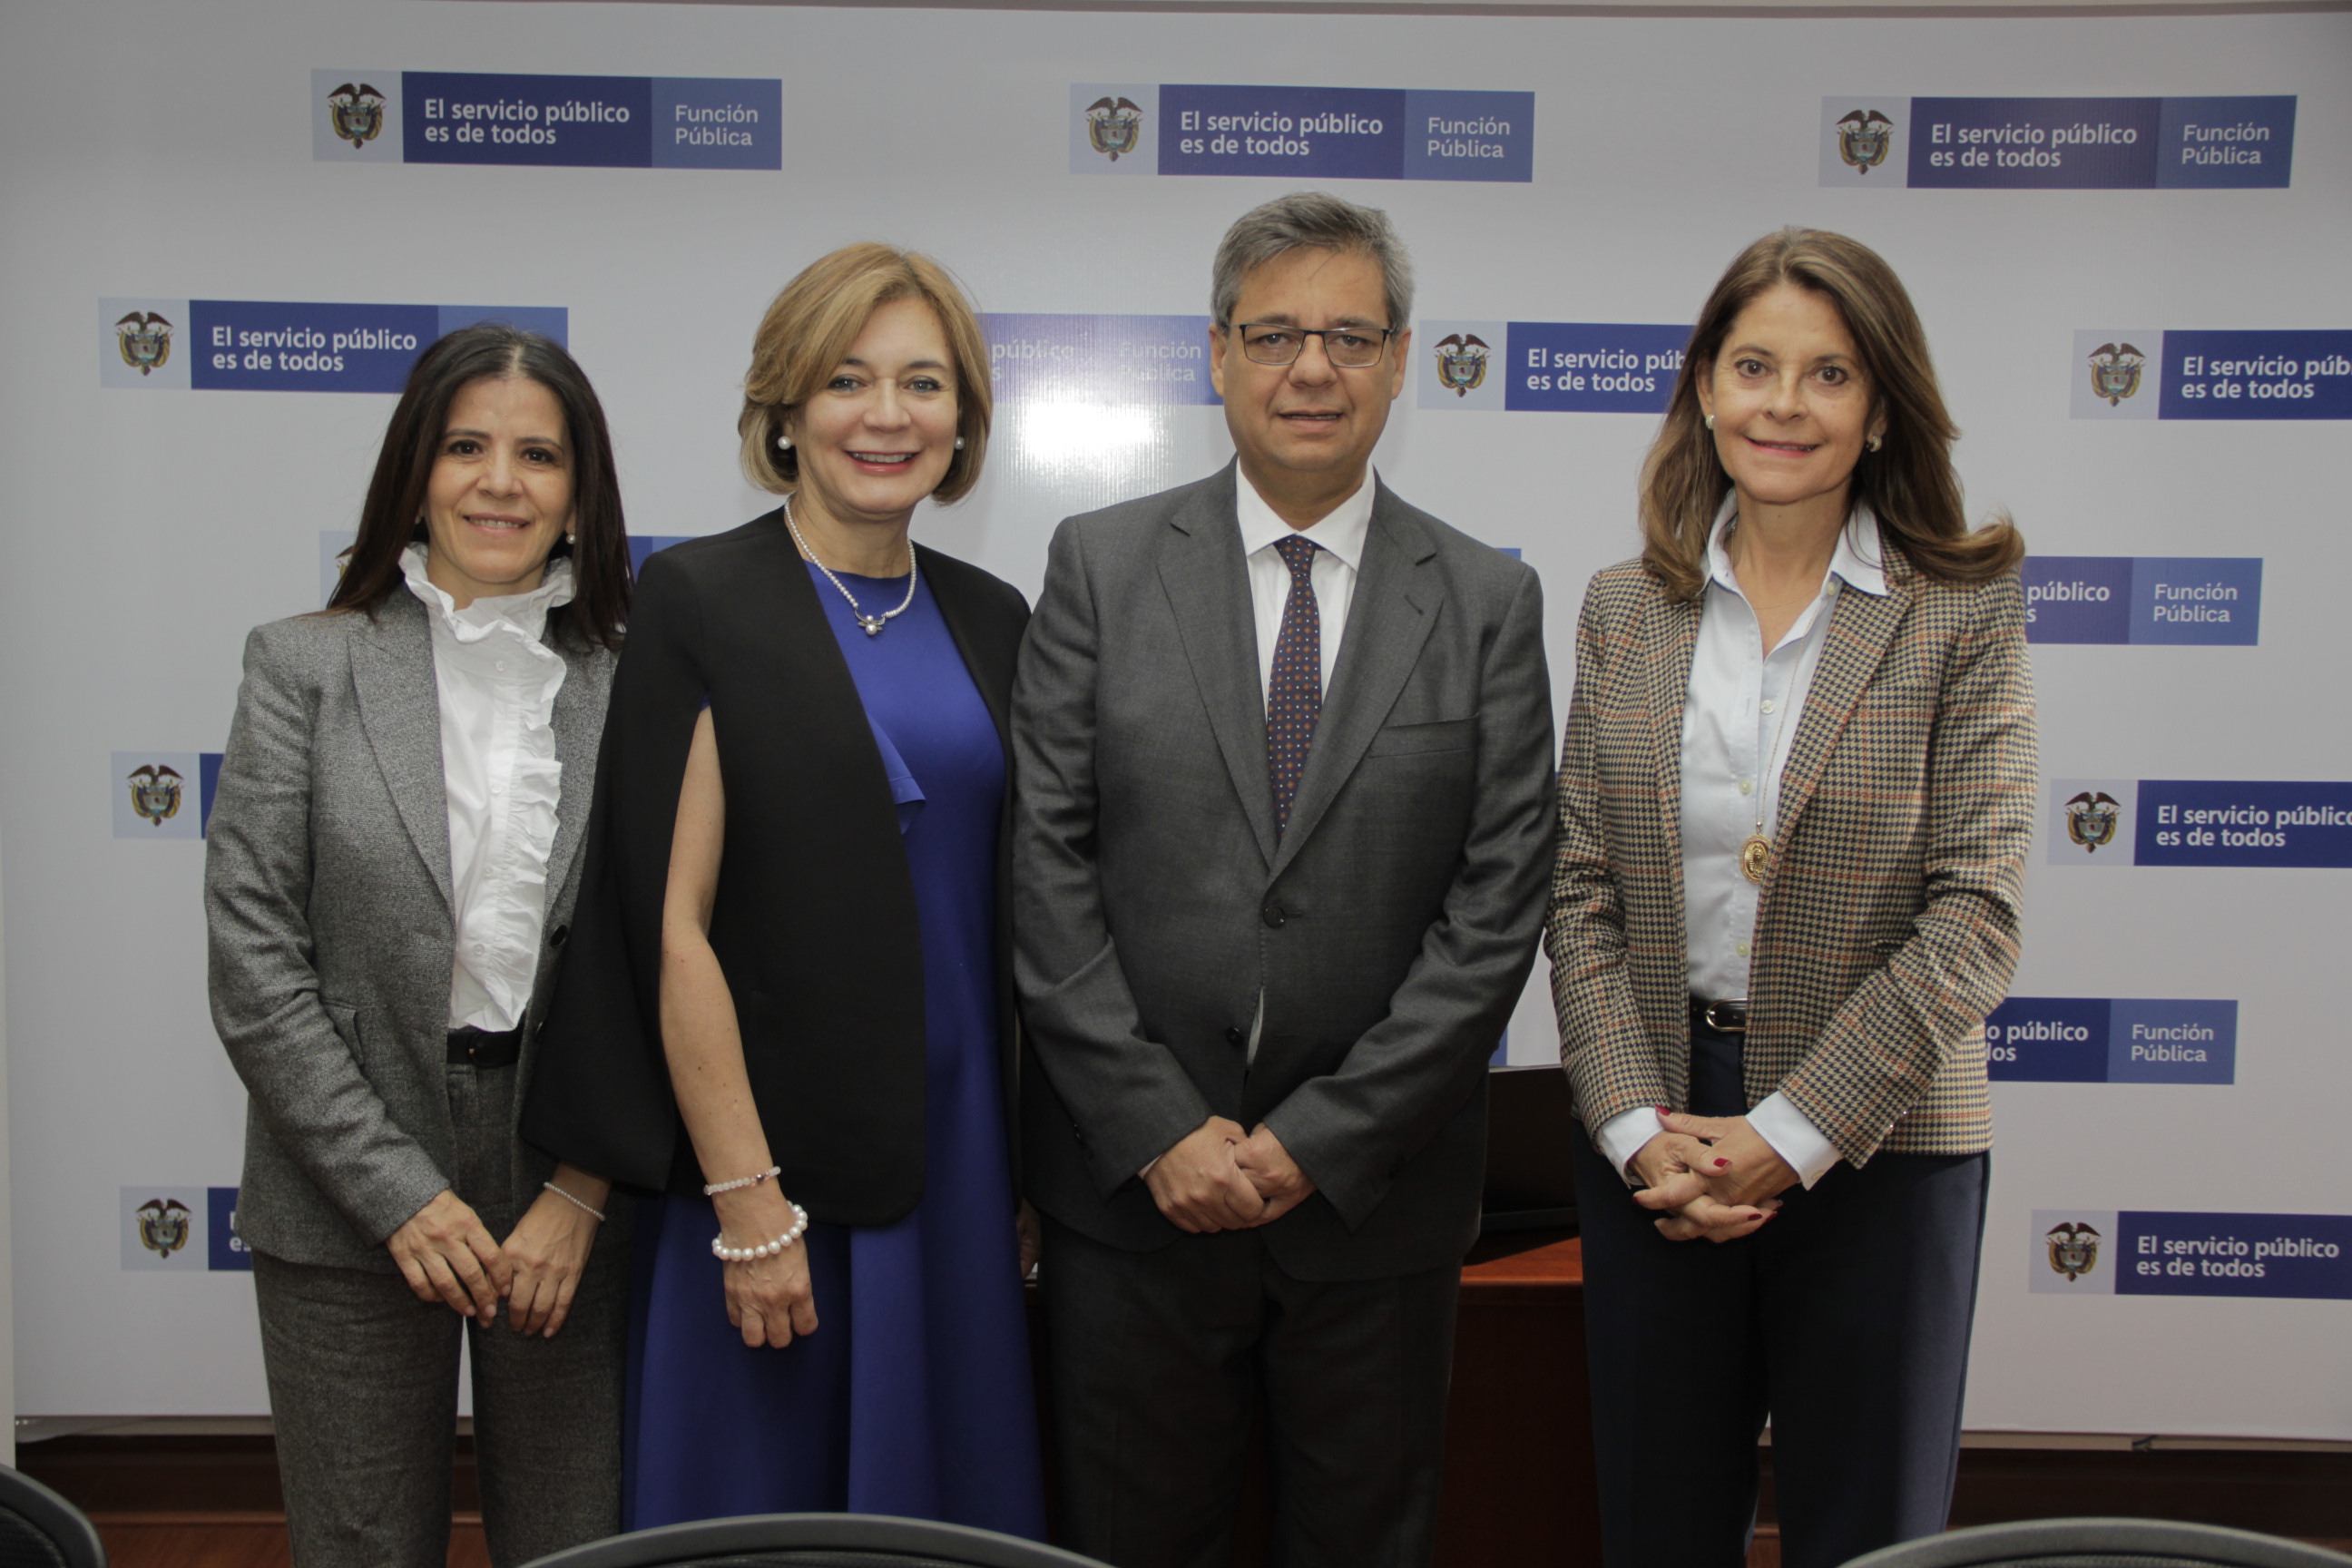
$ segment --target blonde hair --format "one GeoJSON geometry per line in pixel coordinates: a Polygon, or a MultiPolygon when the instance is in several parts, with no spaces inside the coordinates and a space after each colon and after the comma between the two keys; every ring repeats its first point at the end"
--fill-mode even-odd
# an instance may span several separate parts
{"type": "Polygon", "coordinates": [[[785,420],[819,390],[837,369],[877,308],[900,300],[916,298],[929,306],[940,323],[953,362],[959,435],[962,442],[931,499],[943,504],[961,500],[978,483],[993,413],[987,348],[976,314],[962,290],[946,270],[929,257],[867,241],[840,248],[810,265],[783,288],[768,308],[756,331],[739,424],[743,470],[752,484],[774,493],[790,493],[800,484],[797,453],[776,447],[785,420]]]}
{"type": "Polygon", "coordinates": [[[1853,340],[1885,428],[1881,450],[1864,452],[1852,475],[1851,496],[1872,506],[1882,526],[1916,568],[1934,579],[1982,582],[2012,571],[2026,553],[2022,537],[2005,515],[1971,532],[1948,449],[1958,435],[1942,399],[1923,329],[1902,282],[1885,260],[1867,246],[1837,233],[1791,226],[1756,240],[1733,261],[1701,309],[1661,428],[1643,468],[1640,508],[1644,562],[1675,601],[1698,596],[1706,582],[1705,553],[1710,530],[1730,486],[1697,398],[1740,312],[1758,297],[1786,282],[1814,292],[1834,304],[1853,340]]]}

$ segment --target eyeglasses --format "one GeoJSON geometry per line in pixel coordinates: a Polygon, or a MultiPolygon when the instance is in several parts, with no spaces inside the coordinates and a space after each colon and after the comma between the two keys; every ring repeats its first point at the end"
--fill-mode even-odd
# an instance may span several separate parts
{"type": "Polygon", "coordinates": [[[1298,359],[1308,338],[1321,338],[1326,357],[1337,368],[1369,368],[1381,363],[1393,330],[1364,326],[1349,326],[1328,329],[1303,329],[1278,323],[1243,323],[1237,327],[1245,357],[1255,363],[1277,366],[1290,365],[1298,359]]]}

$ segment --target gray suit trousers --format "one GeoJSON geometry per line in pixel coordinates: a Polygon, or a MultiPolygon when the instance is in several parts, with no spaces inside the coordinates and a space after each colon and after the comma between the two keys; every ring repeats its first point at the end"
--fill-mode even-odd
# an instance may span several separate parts
{"type": "MultiPolygon", "coordinates": [[[[442,1568],[447,1561],[461,1340],[470,1340],[476,1446],[488,1552],[500,1568],[618,1531],[627,1282],[624,1236],[599,1235],[566,1323],[552,1339],[520,1336],[503,1321],[485,1331],[441,1304],[419,1300],[400,1274],[292,1263],[256,1251],[254,1277],[295,1568],[442,1568]]],[[[455,1190],[502,1239],[520,1217],[509,1198],[515,1069],[451,1066],[446,1085],[458,1142],[455,1190]]]]}

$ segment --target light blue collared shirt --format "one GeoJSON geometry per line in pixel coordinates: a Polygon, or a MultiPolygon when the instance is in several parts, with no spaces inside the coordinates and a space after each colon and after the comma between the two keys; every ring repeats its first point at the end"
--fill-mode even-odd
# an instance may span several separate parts
{"type": "MultiPolygon", "coordinates": [[[[1752,833],[1774,840],[1781,780],[1841,590],[1886,595],[1877,522],[1870,507],[1857,503],[1838,537],[1820,590],[1771,650],[1764,650],[1758,618],[1740,590],[1726,544],[1737,501],[1727,495],[1708,540],[1708,578],[1682,722],[1680,829],[1689,992],[1710,1000],[1747,996],[1752,938],[1762,891],[1740,869],[1740,847],[1752,833]]],[[[1811,1187],[1839,1158],[1832,1143],[1777,1090],[1749,1112],[1750,1123],[1811,1187]]],[[[1641,1108],[1612,1119],[1601,1130],[1601,1145],[1622,1169],[1657,1130],[1654,1112],[1641,1108]]]]}

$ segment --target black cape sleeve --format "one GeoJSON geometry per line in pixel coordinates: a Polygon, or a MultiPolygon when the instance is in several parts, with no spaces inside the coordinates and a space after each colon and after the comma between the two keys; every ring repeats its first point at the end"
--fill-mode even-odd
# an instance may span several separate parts
{"type": "Polygon", "coordinates": [[[677,807],[694,729],[708,692],[698,609],[686,577],[657,553],[648,559],[635,593],[625,651],[616,671],[601,748],[580,893],[553,996],[540,1031],[535,1068],[519,1127],[525,1141],[578,1167],[635,1187],[657,1191],[676,1184],[678,1160],[688,1155],[662,1047],[658,1007],[662,916],[677,807]]]}

